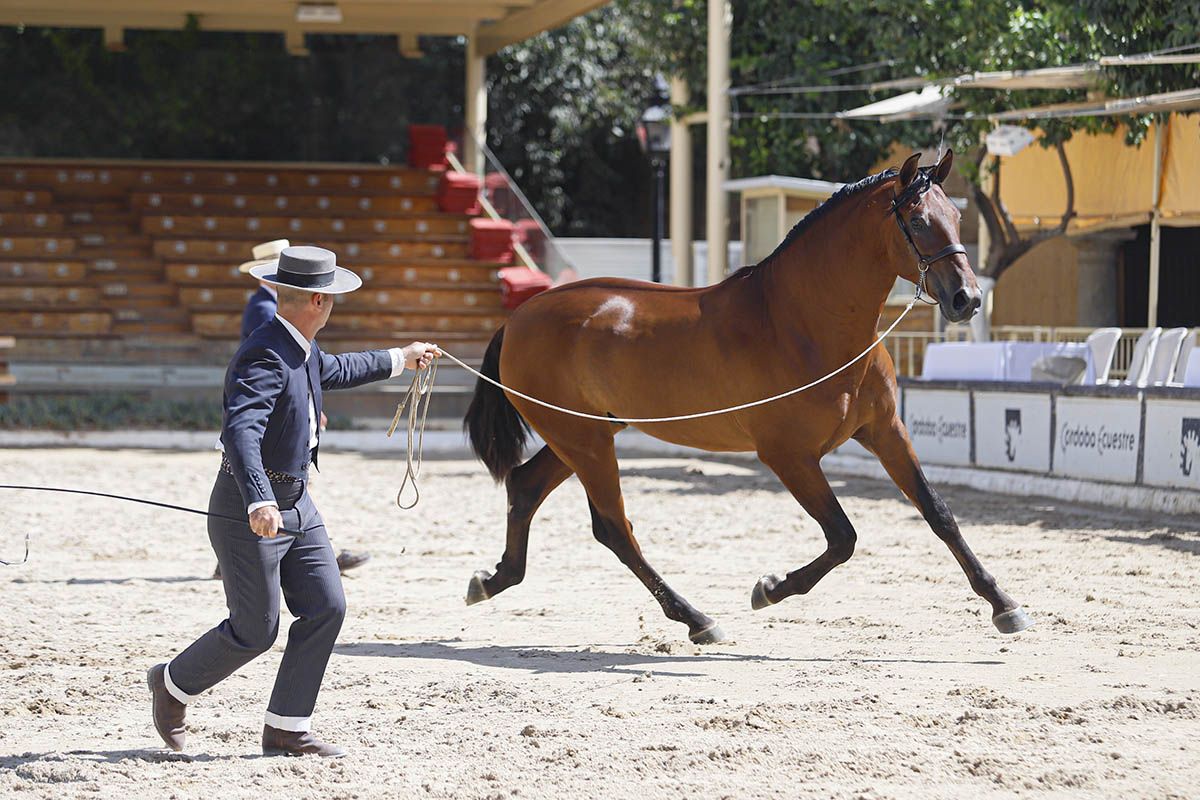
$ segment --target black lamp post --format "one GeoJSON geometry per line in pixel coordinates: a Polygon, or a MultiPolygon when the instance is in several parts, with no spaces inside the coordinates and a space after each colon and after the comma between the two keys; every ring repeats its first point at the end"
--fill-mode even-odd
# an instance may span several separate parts
{"type": "Polygon", "coordinates": [[[654,211],[652,242],[652,281],[661,283],[661,242],[663,237],[665,192],[664,183],[665,163],[670,151],[670,110],[668,106],[656,105],[645,110],[637,127],[637,136],[643,152],[649,155],[654,173],[652,200],[654,211]]]}

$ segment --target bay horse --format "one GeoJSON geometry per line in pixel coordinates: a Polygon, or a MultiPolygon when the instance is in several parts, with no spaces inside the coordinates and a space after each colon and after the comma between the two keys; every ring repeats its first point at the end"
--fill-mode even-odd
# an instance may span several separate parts
{"type": "MultiPolygon", "coordinates": [[[[918,167],[919,152],[894,168],[844,187],[799,222],[770,256],[708,288],[681,288],[614,278],[584,280],[548,290],[523,304],[492,338],[480,372],[519,392],[575,411],[622,419],[678,415],[729,407],[778,394],[832,372],[869,348],[876,337],[883,306],[897,276],[927,286],[947,320],[967,320],[979,308],[981,295],[959,237],[960,214],[941,188],[953,162],[949,151],[934,167],[918,167]]],[[[881,342],[862,360],[812,389],[751,409],[686,421],[633,425],[657,439],[714,452],[754,452],[821,526],[828,546],[816,559],[782,577],[764,575],[753,588],[750,601],[757,610],[811,590],[831,569],[852,557],[857,535],[822,471],[820,458],[853,437],[872,453],[957,559],[975,593],[991,604],[993,624],[1003,633],[1015,633],[1033,624],[1022,608],[999,587],[967,545],[951,512],[926,479],[898,411],[896,370],[881,342]]],[[[468,585],[467,604],[481,602],[524,580],[530,521],[548,494],[574,473],[586,489],[594,536],[639,578],[671,619],[687,625],[691,641],[702,644],[723,640],[719,626],[675,592],[644,558],[625,513],[613,440],[625,424],[579,418],[537,405],[479,379],[464,423],[474,450],[496,480],[507,484],[507,544],[494,573],[477,571],[468,585]],[[530,427],[547,444],[521,464],[530,427]]]]}

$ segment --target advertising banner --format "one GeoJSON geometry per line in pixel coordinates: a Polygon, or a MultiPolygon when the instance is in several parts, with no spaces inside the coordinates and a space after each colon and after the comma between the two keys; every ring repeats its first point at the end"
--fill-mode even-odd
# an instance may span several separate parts
{"type": "Polygon", "coordinates": [[[1049,394],[994,392],[976,391],[974,398],[975,462],[978,466],[1031,472],[1046,473],[1050,471],[1051,409],[1051,398],[1049,394]]]}
{"type": "Polygon", "coordinates": [[[1133,485],[1137,477],[1141,407],[1140,401],[1135,399],[1092,397],[1058,397],[1056,401],[1056,426],[1054,438],[1053,474],[1071,477],[1097,479],[1133,485]]]}
{"type": "Polygon", "coordinates": [[[915,450],[921,461],[927,463],[954,465],[969,465],[971,456],[970,425],[970,395],[968,391],[946,390],[930,390],[907,388],[904,395],[904,421],[915,450]]]}
{"type": "Polygon", "coordinates": [[[1143,482],[1148,485],[1178,488],[1200,489],[1200,401],[1146,398],[1146,424],[1143,460],[1143,482]]]}

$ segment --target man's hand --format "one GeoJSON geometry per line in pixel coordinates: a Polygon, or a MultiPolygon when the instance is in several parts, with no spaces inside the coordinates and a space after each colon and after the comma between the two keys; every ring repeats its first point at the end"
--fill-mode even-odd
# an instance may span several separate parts
{"type": "Polygon", "coordinates": [[[434,358],[441,357],[442,352],[436,345],[422,342],[415,342],[406,347],[402,348],[404,359],[405,367],[411,369],[426,368],[431,364],[434,358]]]}
{"type": "Polygon", "coordinates": [[[282,523],[282,518],[277,506],[261,506],[249,514],[249,523],[253,532],[260,537],[267,538],[273,538],[277,536],[282,523]]]}

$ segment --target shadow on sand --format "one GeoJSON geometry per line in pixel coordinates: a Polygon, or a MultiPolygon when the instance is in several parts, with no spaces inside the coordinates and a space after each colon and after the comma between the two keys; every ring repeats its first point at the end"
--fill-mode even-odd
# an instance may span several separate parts
{"type": "Polygon", "coordinates": [[[449,639],[407,643],[365,642],[338,645],[333,652],[340,655],[435,660],[460,661],[482,666],[522,670],[536,674],[601,672],[634,675],[640,675],[648,671],[658,675],[674,677],[699,677],[705,673],[681,671],[667,667],[684,668],[705,663],[848,663],[947,664],[989,666],[1002,665],[1002,661],[987,660],[965,661],[922,659],[841,657],[789,658],[720,651],[698,654],[640,653],[561,649],[537,646],[459,646],[449,639]]]}
{"type": "Polygon", "coordinates": [[[198,576],[165,576],[155,577],[85,578],[45,579],[15,578],[12,582],[18,584],[53,584],[76,585],[114,585],[129,584],[137,582],[168,584],[194,582],[207,582],[211,578],[198,576]]]}
{"type": "Polygon", "coordinates": [[[0,756],[0,769],[13,769],[24,765],[36,763],[59,763],[78,759],[97,763],[112,764],[121,764],[129,762],[161,763],[170,762],[217,762],[262,757],[258,755],[213,755],[201,753],[193,754],[175,752],[162,748],[146,748],[103,751],[86,749],[38,753],[28,752],[19,755],[7,756],[0,756]]]}

